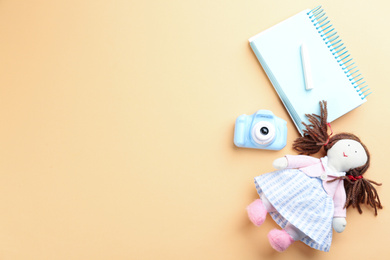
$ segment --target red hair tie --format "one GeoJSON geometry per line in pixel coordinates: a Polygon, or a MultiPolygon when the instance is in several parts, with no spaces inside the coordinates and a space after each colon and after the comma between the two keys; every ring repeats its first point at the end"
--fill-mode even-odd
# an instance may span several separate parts
{"type": "Polygon", "coordinates": [[[331,127],[330,123],[327,123],[327,124],[331,131],[331,134],[329,135],[327,140],[325,144],[323,145],[325,146],[329,143],[330,137],[333,133],[333,131],[331,127]]]}
{"type": "Polygon", "coordinates": [[[352,181],[358,181],[356,180],[361,179],[364,177],[362,175],[355,177],[352,175],[347,175],[348,178],[352,181]]]}

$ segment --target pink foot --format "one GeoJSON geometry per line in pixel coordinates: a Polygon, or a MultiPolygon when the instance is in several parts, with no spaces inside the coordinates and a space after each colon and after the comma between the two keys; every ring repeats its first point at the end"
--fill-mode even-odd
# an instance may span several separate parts
{"type": "Polygon", "coordinates": [[[254,225],[259,226],[265,221],[267,213],[267,211],[264,206],[262,201],[260,199],[256,199],[255,201],[250,204],[247,208],[248,216],[251,221],[254,225]]]}
{"type": "Polygon", "coordinates": [[[292,237],[284,230],[283,230],[274,229],[269,232],[268,237],[270,243],[273,248],[278,251],[281,252],[287,249],[294,241],[292,237]]]}

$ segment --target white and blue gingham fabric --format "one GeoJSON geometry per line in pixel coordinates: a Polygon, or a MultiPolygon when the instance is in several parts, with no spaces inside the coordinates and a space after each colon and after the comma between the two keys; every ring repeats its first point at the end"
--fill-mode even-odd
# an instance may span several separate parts
{"type": "Polygon", "coordinates": [[[270,214],[277,224],[283,228],[289,222],[307,235],[301,241],[313,248],[323,251],[329,251],[332,239],[332,224],[334,209],[333,199],[328,195],[323,188],[321,179],[309,176],[297,169],[284,169],[286,170],[277,171],[261,175],[255,178],[256,189],[259,195],[265,195],[276,210],[275,212],[270,212],[270,214]]]}

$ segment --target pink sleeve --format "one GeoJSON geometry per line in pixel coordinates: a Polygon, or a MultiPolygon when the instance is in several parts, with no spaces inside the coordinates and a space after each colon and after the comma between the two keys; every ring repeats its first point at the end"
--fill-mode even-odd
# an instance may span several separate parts
{"type": "Polygon", "coordinates": [[[288,162],[287,168],[292,169],[296,169],[309,166],[320,162],[320,159],[309,156],[301,155],[287,155],[285,156],[288,162]]]}
{"type": "Polygon", "coordinates": [[[334,202],[334,217],[341,217],[345,218],[346,216],[346,208],[344,207],[346,202],[346,194],[343,181],[339,181],[338,185],[335,192],[333,200],[334,202]]]}

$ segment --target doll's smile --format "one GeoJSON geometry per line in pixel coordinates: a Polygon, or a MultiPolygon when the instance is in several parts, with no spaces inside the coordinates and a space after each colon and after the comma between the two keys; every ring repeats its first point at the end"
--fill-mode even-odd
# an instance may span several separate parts
{"type": "Polygon", "coordinates": [[[343,151],[343,156],[346,157],[348,157],[348,155],[346,155],[343,151]]]}

